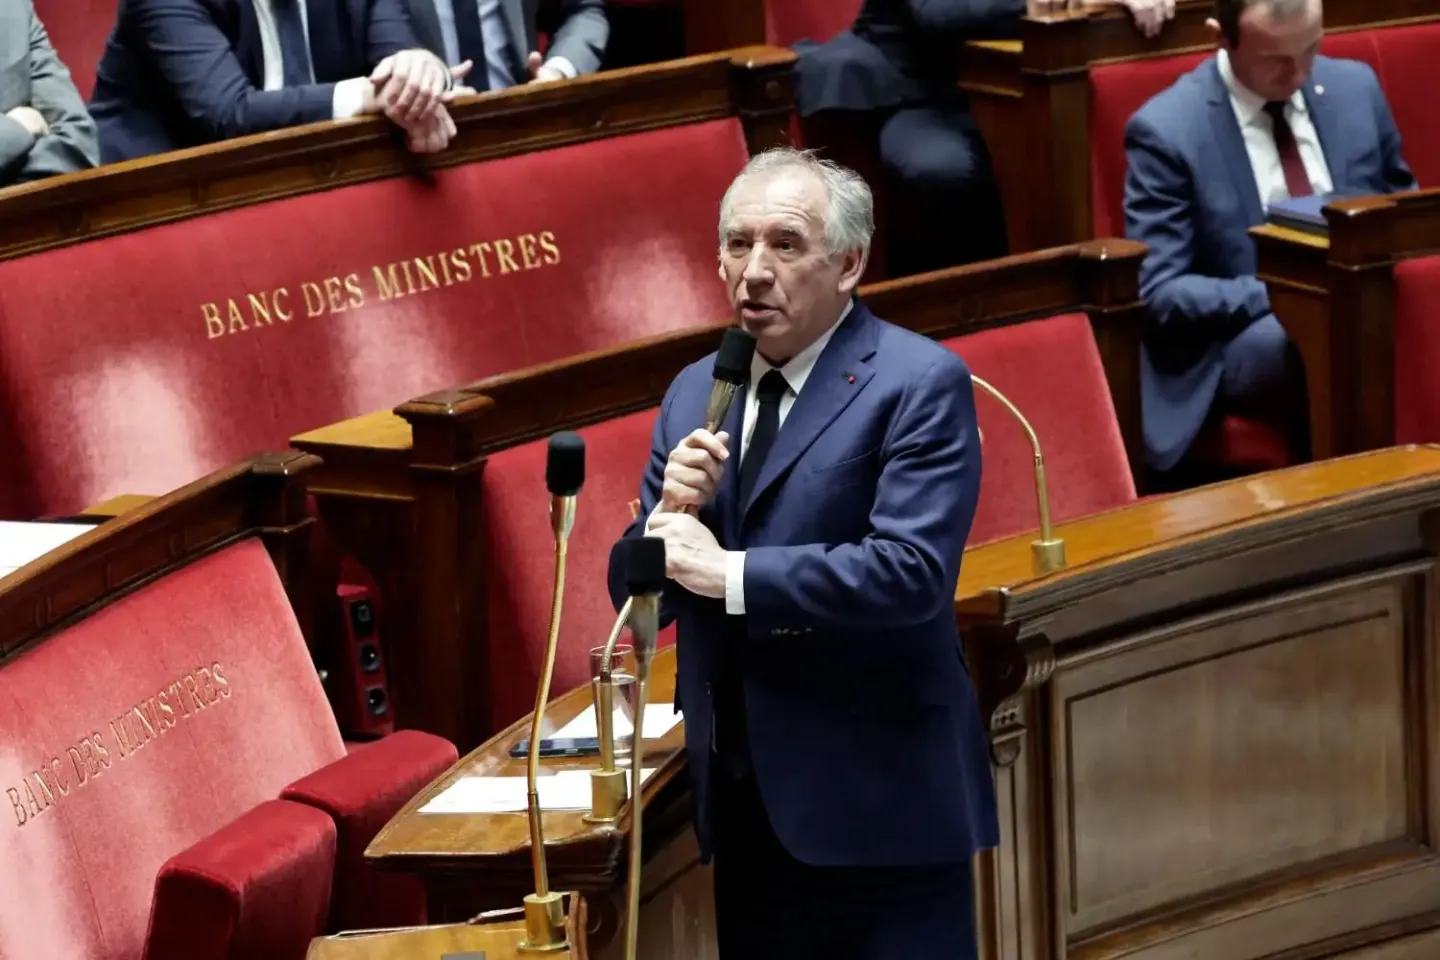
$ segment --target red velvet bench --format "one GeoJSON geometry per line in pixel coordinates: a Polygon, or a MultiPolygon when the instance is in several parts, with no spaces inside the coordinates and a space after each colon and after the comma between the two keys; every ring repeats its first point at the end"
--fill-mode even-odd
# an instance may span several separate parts
{"type": "MultiPolygon", "coordinates": [[[[310,487],[331,533],[370,569],[384,598],[387,670],[399,722],[439,733],[469,748],[525,711],[533,698],[538,638],[546,618],[533,619],[550,581],[543,486],[538,482],[546,435],[561,428],[580,429],[590,442],[589,473],[573,539],[557,690],[582,682],[585,650],[603,638],[611,615],[603,578],[609,545],[624,528],[648,452],[655,407],[678,370],[715,348],[722,327],[710,326],[500,376],[296,437],[292,443],[324,459],[310,487]]],[[[1050,490],[1058,519],[1126,502],[1136,495],[1131,466],[1139,464],[1138,375],[1138,267],[1144,248],[1126,241],[1103,241],[867,287],[861,294],[880,316],[938,338],[961,337],[952,345],[1036,420],[1050,460],[1050,490]],[[1052,390],[1063,367],[1065,390],[1052,390]]],[[[984,397],[980,400],[987,465],[976,537],[987,539],[1037,525],[1030,451],[1020,427],[984,397]]]]}
{"type": "Polygon", "coordinates": [[[0,835],[0,940],[5,956],[87,960],[231,960],[239,957],[300,958],[316,934],[355,927],[424,922],[423,894],[409,879],[374,875],[361,856],[376,829],[458,756],[452,744],[424,733],[403,732],[347,755],[290,599],[303,594],[305,539],[314,523],[304,514],[303,475],[315,459],[293,453],[264,456],[224,469],[108,521],[0,580],[0,737],[0,787],[6,799],[0,835]]]}
{"type": "Polygon", "coordinates": [[[788,129],[790,52],[755,48],[479,96],[454,108],[459,134],[446,152],[422,160],[402,151],[381,119],[314,125],[105,168],[5,192],[0,211],[0,519],[66,513],[119,493],[155,493],[174,488],[253,450],[279,447],[292,434],[456,383],[707,321],[724,307],[714,275],[714,212],[725,187],[754,150],[785,142],[788,129]]]}

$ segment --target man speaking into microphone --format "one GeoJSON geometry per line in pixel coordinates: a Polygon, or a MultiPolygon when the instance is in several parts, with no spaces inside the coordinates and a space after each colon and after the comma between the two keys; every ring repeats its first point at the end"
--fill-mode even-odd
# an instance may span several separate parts
{"type": "MultiPolygon", "coordinates": [[[[713,356],[682,370],[663,400],[641,492],[641,511],[626,536],[655,535],[667,544],[662,624],[678,620],[677,700],[683,710],[701,856],[714,862],[719,947],[722,959],[844,957],[860,960],[952,960],[977,956],[970,870],[973,852],[998,844],[998,828],[985,729],[960,651],[952,604],[963,550],[978,499],[981,458],[970,374],[964,362],[942,346],[878,319],[854,296],[874,233],[872,191],[854,172],[788,148],[757,155],[729,187],[720,212],[720,268],[738,324],[757,338],[749,376],[714,435],[703,429],[715,365],[713,356]]],[[[611,557],[610,590],[617,607],[624,601],[623,550],[611,557]]]]}

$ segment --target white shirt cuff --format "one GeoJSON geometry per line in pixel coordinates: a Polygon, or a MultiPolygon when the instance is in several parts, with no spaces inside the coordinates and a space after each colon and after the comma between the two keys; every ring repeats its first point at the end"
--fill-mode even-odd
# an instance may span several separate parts
{"type": "Polygon", "coordinates": [[[725,602],[727,615],[742,615],[746,614],[744,591],[744,573],[745,551],[727,551],[726,558],[725,602]]]}
{"type": "Polygon", "coordinates": [[[572,79],[578,76],[578,70],[568,59],[562,56],[555,56],[545,61],[545,65],[554,69],[568,79],[572,79]]]}
{"type": "Polygon", "coordinates": [[[360,115],[364,111],[366,87],[372,81],[367,77],[361,77],[335,82],[332,100],[332,115],[334,120],[342,120],[360,115]]]}

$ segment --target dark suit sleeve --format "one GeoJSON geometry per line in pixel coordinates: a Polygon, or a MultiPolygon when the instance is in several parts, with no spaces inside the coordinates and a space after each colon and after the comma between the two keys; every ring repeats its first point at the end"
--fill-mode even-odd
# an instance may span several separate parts
{"type": "Polygon", "coordinates": [[[905,0],[910,13],[917,26],[926,30],[955,31],[973,35],[987,35],[1013,32],[1026,10],[1025,0],[905,0]]]}
{"type": "Polygon", "coordinates": [[[1374,101],[1380,140],[1382,176],[1389,192],[1399,192],[1417,189],[1418,183],[1402,154],[1401,139],[1386,97],[1375,74],[1370,70],[1371,94],[1374,101]]]}
{"type": "Polygon", "coordinates": [[[173,89],[186,115],[207,130],[211,138],[219,140],[333,118],[333,84],[317,84],[267,91],[255,87],[245,73],[228,40],[200,0],[128,0],[126,5],[137,31],[156,66],[173,89]]]}
{"type": "Polygon", "coordinates": [[[1257,277],[1217,278],[1192,272],[1196,239],[1196,183],[1173,147],[1140,115],[1134,116],[1126,127],[1127,170],[1124,196],[1127,236],[1150,247],[1141,267],[1141,295],[1148,303],[1151,313],[1168,335],[1197,334],[1206,338],[1229,337],[1270,313],[1268,292],[1257,277]]]}
{"type": "MultiPolygon", "coordinates": [[[[666,422],[683,373],[671,386],[661,406],[652,435],[652,450],[642,478],[640,493],[641,506],[638,516],[612,548],[608,571],[608,584],[613,606],[618,612],[628,598],[624,566],[624,545],[626,540],[643,536],[647,521],[659,503],[664,471],[670,452],[678,441],[671,443],[667,435],[666,422]]],[[[667,581],[660,608],[660,627],[664,628],[675,619],[679,588],[671,581],[667,581]]]]}
{"type": "Polygon", "coordinates": [[[608,41],[609,25],[604,6],[604,0],[555,0],[542,6],[538,28],[551,36],[546,58],[562,57],[569,61],[580,75],[594,72],[599,69],[608,41]]]}
{"type": "Polygon", "coordinates": [[[744,593],[748,633],[753,637],[766,637],[777,629],[838,631],[900,628],[930,621],[953,604],[953,589],[978,500],[981,466],[972,383],[964,363],[949,353],[912,381],[899,403],[882,448],[884,461],[869,516],[871,532],[861,542],[749,548],[744,558],[744,593]]]}
{"type": "MultiPolygon", "coordinates": [[[[372,0],[367,27],[367,59],[372,68],[385,58],[405,49],[422,49],[423,47],[411,22],[403,0],[372,0]]],[[[443,61],[443,50],[437,54],[443,61]]]]}
{"type": "Polygon", "coordinates": [[[18,181],[28,181],[78,171],[96,166],[99,161],[99,150],[95,123],[89,115],[68,70],[59,58],[49,40],[45,29],[31,6],[29,48],[31,71],[31,106],[44,117],[49,126],[49,132],[36,140],[18,174],[18,181]]]}

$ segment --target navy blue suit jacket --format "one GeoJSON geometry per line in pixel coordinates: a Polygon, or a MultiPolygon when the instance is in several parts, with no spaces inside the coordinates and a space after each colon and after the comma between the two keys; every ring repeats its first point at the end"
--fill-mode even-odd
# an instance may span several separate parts
{"type": "Polygon", "coordinates": [[[865,0],[853,28],[822,44],[802,43],[795,46],[801,55],[796,70],[796,103],[802,116],[825,110],[866,111],[959,97],[955,82],[962,40],[1014,34],[1027,6],[1023,0],[865,0]]]}
{"type": "MultiPolygon", "coordinates": [[[[1170,469],[1185,452],[1209,413],[1222,376],[1224,343],[1251,323],[1271,313],[1266,287],[1257,277],[1256,248],[1247,230],[1264,222],[1265,213],[1237,119],[1214,57],[1144,104],[1126,126],[1127,174],[1124,199],[1127,236],[1150,246],[1141,273],[1141,292],[1149,306],[1151,320],[1142,357],[1144,430],[1149,462],[1158,469],[1170,469]]],[[[1400,137],[1374,71],[1365,63],[1319,57],[1302,90],[1337,193],[1373,195],[1415,188],[1415,179],[1401,155],[1400,137]]]]}
{"type": "MultiPolygon", "coordinates": [[[[662,603],[663,621],[678,620],[678,702],[682,705],[702,857],[711,856],[710,752],[715,684],[723,646],[743,634],[750,754],[759,790],[778,839],[802,863],[831,866],[908,865],[967,862],[974,851],[999,843],[987,735],[959,646],[952,599],[978,496],[981,462],[971,379],[965,363],[937,343],[879,320],[858,302],[822,353],[776,438],[747,505],[738,503],[738,470],[726,470],[714,500],[698,515],[726,549],[746,549],[744,624],[734,624],[722,601],[698,597],[671,583],[662,603]]],[[[702,421],[712,381],[713,355],[688,367],[676,378],[663,402],[641,491],[642,516],[625,535],[637,537],[658,501],[668,453],[702,421]]],[[[611,557],[610,587],[617,609],[626,597],[618,547],[611,557]]],[[[739,437],[744,394],[735,400],[724,428],[739,437]]]]}
{"type": "Polygon", "coordinates": [[[251,0],[122,0],[114,27],[100,61],[90,111],[98,126],[102,162],[113,162],[331,118],[334,82],[369,74],[381,59],[400,50],[419,47],[402,0],[327,0],[337,11],[334,27],[322,30],[312,13],[309,30],[316,84],[271,91],[262,90],[264,67],[259,27],[251,0]]]}

